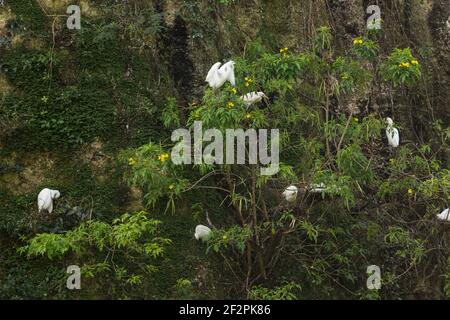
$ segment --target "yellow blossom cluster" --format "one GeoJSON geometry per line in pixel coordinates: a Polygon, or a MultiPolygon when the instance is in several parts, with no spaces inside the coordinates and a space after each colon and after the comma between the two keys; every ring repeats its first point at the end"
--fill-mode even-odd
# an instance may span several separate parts
{"type": "Polygon", "coordinates": [[[286,55],[289,49],[286,47],[281,49],[280,48],[280,53],[284,55],[286,55]]]}
{"type": "Polygon", "coordinates": [[[161,162],[166,162],[170,157],[168,153],[164,153],[158,156],[158,160],[161,162]]]}
{"type": "Polygon", "coordinates": [[[418,65],[420,63],[416,60],[412,60],[411,62],[407,61],[404,61],[399,64],[399,67],[404,68],[409,68],[414,65],[418,65]]]}
{"type": "Polygon", "coordinates": [[[364,42],[361,38],[357,38],[353,40],[353,45],[355,45],[355,46],[364,44],[364,42]]]}

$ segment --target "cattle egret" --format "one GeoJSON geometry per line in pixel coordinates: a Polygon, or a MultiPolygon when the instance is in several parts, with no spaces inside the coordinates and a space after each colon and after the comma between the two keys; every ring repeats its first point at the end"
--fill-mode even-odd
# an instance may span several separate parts
{"type": "Polygon", "coordinates": [[[394,123],[392,119],[391,118],[387,118],[387,122],[388,126],[386,130],[386,133],[389,145],[393,148],[397,148],[398,147],[400,142],[400,138],[398,129],[394,128],[394,123]]]}
{"type": "Polygon", "coordinates": [[[265,92],[252,92],[250,93],[249,93],[240,97],[247,105],[247,106],[251,106],[252,105],[260,102],[263,98],[268,99],[270,99],[263,93],[265,92]]]}
{"type": "Polygon", "coordinates": [[[205,240],[209,237],[211,233],[211,229],[209,227],[202,225],[198,225],[195,230],[195,234],[194,236],[196,240],[205,240]]]}
{"type": "Polygon", "coordinates": [[[437,217],[439,220],[446,221],[450,222],[450,209],[447,209],[442,212],[442,213],[437,215],[437,217]]]}
{"type": "Polygon", "coordinates": [[[49,213],[51,214],[53,210],[53,201],[54,199],[58,199],[60,196],[60,192],[57,190],[53,190],[46,188],[39,193],[38,198],[38,205],[39,213],[45,210],[49,213]]]}
{"type": "Polygon", "coordinates": [[[290,187],[286,188],[282,195],[284,196],[287,201],[291,203],[296,201],[298,193],[298,188],[295,186],[288,186],[290,187]]]}
{"type": "Polygon", "coordinates": [[[215,90],[216,90],[223,86],[226,81],[230,82],[232,86],[236,86],[235,79],[234,69],[235,61],[229,61],[223,65],[219,62],[213,65],[209,71],[205,81],[208,82],[209,86],[215,90]]]}

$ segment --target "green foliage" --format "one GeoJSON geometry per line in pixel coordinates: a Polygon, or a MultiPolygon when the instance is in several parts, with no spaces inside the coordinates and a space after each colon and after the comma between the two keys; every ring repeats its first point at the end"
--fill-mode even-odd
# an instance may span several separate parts
{"type": "Polygon", "coordinates": [[[331,29],[330,28],[326,26],[322,26],[317,30],[315,40],[315,50],[319,52],[322,51],[326,50],[331,49],[332,39],[331,29]]]}
{"type": "Polygon", "coordinates": [[[425,242],[417,239],[412,238],[409,232],[405,230],[400,227],[389,227],[389,230],[385,237],[385,242],[389,245],[394,247],[401,248],[394,253],[401,258],[409,258],[412,263],[418,263],[423,258],[425,251],[425,247],[424,249],[425,242]]]}
{"type": "Polygon", "coordinates": [[[353,181],[357,182],[363,185],[372,182],[373,178],[373,173],[370,167],[369,161],[363,153],[359,145],[351,145],[341,150],[340,150],[337,156],[337,163],[339,168],[344,175],[351,177],[353,181]]]}
{"type": "Polygon", "coordinates": [[[26,212],[28,204],[35,199],[29,195],[23,195],[18,197],[14,197],[10,192],[0,190],[0,200],[2,204],[2,212],[6,214],[0,214],[0,229],[1,231],[11,235],[19,235],[27,230],[26,224],[27,220],[26,212]]]}
{"type": "Polygon", "coordinates": [[[247,241],[251,238],[253,234],[251,229],[247,227],[243,228],[236,226],[234,226],[229,229],[225,230],[214,230],[213,234],[208,239],[208,247],[207,251],[212,250],[215,252],[218,252],[231,246],[235,247],[239,252],[244,253],[245,251],[247,241]]]}
{"type": "Polygon", "coordinates": [[[358,57],[372,61],[374,59],[378,56],[379,48],[378,44],[371,40],[366,39],[364,38],[358,37],[353,40],[353,46],[352,50],[358,57]]]}
{"type": "Polygon", "coordinates": [[[130,184],[137,185],[146,191],[145,199],[148,205],[154,206],[161,197],[168,196],[169,200],[166,209],[172,208],[173,213],[175,210],[175,200],[187,185],[186,180],[181,176],[176,176],[180,169],[170,161],[170,155],[160,146],[151,143],[136,150],[129,150],[122,153],[121,159],[129,168],[127,177],[130,184]]]}
{"type": "Polygon", "coordinates": [[[334,61],[332,67],[333,72],[338,80],[338,84],[335,89],[336,94],[339,95],[342,93],[349,93],[353,91],[359,87],[362,87],[370,77],[367,71],[363,69],[361,65],[357,62],[347,58],[341,57],[337,57],[334,61]]]}
{"type": "Polygon", "coordinates": [[[301,286],[295,283],[291,282],[281,286],[277,287],[273,289],[270,289],[258,286],[253,287],[250,292],[250,299],[255,300],[295,300],[299,297],[294,293],[301,290],[301,286]]]}
{"type": "MultiPolygon", "coordinates": [[[[253,299],[344,298],[380,299],[430,295],[421,287],[433,287],[433,295],[450,296],[447,254],[440,240],[445,229],[434,221],[435,215],[448,206],[450,181],[447,159],[450,130],[441,114],[434,113],[435,95],[419,81],[423,68],[410,49],[396,49],[386,59],[374,38],[358,37],[345,48],[334,47],[332,29],[326,26],[317,29],[314,39],[288,43],[292,48],[278,48],[281,37],[270,35],[272,19],[265,19],[255,42],[245,43],[248,35],[233,26],[227,33],[236,45],[221,53],[236,61],[237,88],[226,85],[216,93],[209,89],[199,98],[196,81],[192,93],[180,90],[168,67],[173,53],[158,44],[178,36],[179,30],[165,23],[170,19],[145,2],[90,1],[98,14],[84,17],[82,30],[75,32],[57,28],[55,47],[52,42],[51,24],[36,1],[9,1],[18,35],[25,39],[39,37],[38,49],[26,42],[2,49],[0,67],[14,90],[6,92],[0,103],[0,116],[8,125],[10,134],[2,139],[2,153],[22,157],[44,147],[56,163],[39,184],[61,186],[63,201],[84,203],[88,193],[94,210],[109,218],[90,220],[63,234],[43,233],[35,235],[29,226],[35,206],[36,191],[19,195],[5,187],[0,188],[0,237],[0,298],[174,298],[249,297],[253,299]],[[170,160],[170,129],[191,125],[200,119],[205,129],[217,128],[222,132],[230,128],[280,128],[282,162],[277,176],[261,176],[257,166],[206,165],[174,166],[170,160]],[[121,185],[122,169],[129,183],[143,190],[145,205],[178,214],[160,216],[164,223],[148,218],[144,212],[116,217],[129,203],[129,189],[121,185]],[[87,288],[80,296],[65,291],[65,259],[80,261],[87,288]],[[64,151],[60,158],[61,148],[83,147],[98,137],[105,143],[106,167],[89,159],[77,160],[78,153],[64,151]],[[401,147],[391,152],[382,143],[385,125],[380,116],[393,111],[403,138],[401,147]],[[204,211],[207,206],[216,227],[205,245],[192,239],[195,223],[204,223],[204,211]],[[365,267],[370,264],[382,265],[383,291],[366,291],[365,267]],[[261,90],[270,96],[270,101],[248,107],[239,96],[261,90]],[[299,186],[298,203],[287,204],[280,196],[286,185],[299,186]],[[429,124],[426,116],[415,107],[424,104],[440,121],[429,124]],[[14,245],[20,235],[30,239],[17,256],[14,245]],[[345,107],[350,104],[371,114],[347,112],[345,107]],[[381,78],[394,86],[388,99],[381,78]],[[411,105],[411,114],[404,113],[400,106],[411,105]],[[115,168],[114,160],[118,152],[121,168],[115,168]],[[183,107],[181,100],[198,102],[183,107]],[[319,194],[310,191],[316,186],[324,191],[319,194]],[[390,103],[399,107],[388,110],[390,103]],[[413,93],[409,87],[418,84],[413,93]],[[440,279],[438,290],[434,279],[440,279]]],[[[187,26],[190,54],[201,65],[216,56],[215,44],[221,27],[213,21],[218,14],[226,19],[237,2],[220,0],[205,8],[196,1],[183,1],[176,15],[187,26]]],[[[12,165],[0,165],[1,182],[23,174],[12,165]]],[[[425,64],[434,56],[420,52],[425,64]]],[[[430,73],[423,83],[435,84],[430,73]]],[[[224,19],[226,29],[236,21],[224,19]]]]}
{"type": "Polygon", "coordinates": [[[7,2],[9,6],[11,6],[12,11],[17,15],[17,19],[19,24],[28,28],[35,32],[41,32],[44,30],[46,30],[47,18],[42,11],[39,5],[36,1],[20,0],[7,2]]]}
{"type": "Polygon", "coordinates": [[[387,80],[393,83],[394,86],[405,85],[411,85],[417,81],[421,76],[421,66],[419,62],[412,54],[410,48],[400,49],[397,48],[392,52],[383,68],[383,77],[387,80]]]}
{"type": "Polygon", "coordinates": [[[79,255],[87,252],[90,247],[94,247],[101,252],[105,250],[126,249],[138,253],[144,253],[150,256],[157,257],[163,253],[163,245],[170,243],[169,239],[157,238],[150,238],[157,233],[157,227],[160,223],[160,221],[148,218],[146,212],[139,212],[132,215],[126,214],[115,220],[110,224],[93,220],[83,223],[79,227],[64,234],[40,234],[30,240],[28,244],[20,249],[20,252],[25,253],[30,257],[37,256],[47,256],[49,259],[60,258],[70,252],[73,252],[79,255]],[[152,242],[142,243],[140,239],[145,239],[152,242]]]}
{"type": "Polygon", "coordinates": [[[170,128],[178,128],[180,125],[180,117],[177,102],[175,98],[168,98],[167,101],[166,107],[162,113],[162,120],[165,127],[170,128]]]}
{"type": "Polygon", "coordinates": [[[101,273],[112,274],[116,280],[123,281],[130,286],[137,286],[141,284],[144,276],[149,277],[156,271],[156,267],[151,263],[156,259],[161,257],[164,253],[166,246],[172,242],[168,238],[158,237],[158,226],[162,223],[157,220],[148,218],[147,212],[138,212],[134,214],[124,214],[110,224],[104,222],[92,220],[83,223],[75,229],[62,234],[39,234],[28,241],[27,245],[20,248],[19,252],[30,257],[45,256],[50,259],[60,259],[72,252],[79,259],[85,257],[85,263],[82,267],[82,274],[88,278],[92,278],[101,273]],[[96,258],[92,259],[92,252],[97,252],[96,258]],[[123,259],[128,260],[127,264],[122,265],[123,259]]]}
{"type": "MultiPolygon", "coordinates": [[[[423,196],[442,198],[446,193],[448,176],[437,159],[431,155],[431,147],[424,145],[413,151],[407,144],[400,147],[391,162],[378,155],[382,147],[380,134],[386,127],[377,114],[369,114],[356,118],[353,113],[333,115],[326,118],[317,108],[316,103],[330,101],[334,95],[343,100],[354,94],[363,94],[379,80],[376,74],[379,57],[378,44],[374,41],[361,38],[362,43],[355,43],[352,50],[356,57],[335,55],[331,46],[330,30],[324,27],[318,31],[315,46],[298,54],[284,47],[278,52],[271,52],[258,40],[249,44],[244,57],[231,57],[236,63],[236,89],[227,84],[218,91],[206,90],[201,101],[190,105],[186,126],[192,128],[194,121],[202,121],[203,130],[214,128],[222,132],[230,128],[254,129],[261,128],[279,128],[281,133],[281,161],[279,174],[275,176],[260,176],[256,166],[209,165],[175,166],[158,158],[171,149],[152,143],[127,151],[122,158],[129,168],[129,182],[142,187],[151,204],[167,200],[167,208],[177,206],[188,193],[207,190],[220,196],[228,214],[207,241],[207,253],[220,254],[234,278],[239,273],[243,282],[255,280],[263,284],[268,273],[285,274],[273,283],[280,283],[281,278],[291,281],[288,286],[279,286],[272,290],[258,284],[245,294],[256,299],[282,299],[297,298],[295,283],[307,283],[310,297],[345,296],[349,292],[353,298],[381,299],[383,295],[360,290],[360,284],[366,282],[365,273],[360,268],[369,260],[378,261],[391,253],[398,269],[391,265],[385,266],[384,285],[395,291],[391,296],[402,295],[395,287],[399,277],[423,262],[430,244],[406,227],[410,214],[405,210],[395,211],[397,200],[410,204],[423,196]],[[245,105],[239,96],[261,89],[277,98],[262,107],[245,105]],[[286,209],[277,196],[291,183],[302,187],[299,202],[286,209]],[[347,288],[344,294],[336,286],[347,288]],[[319,195],[311,189],[322,189],[319,195]],[[378,206],[384,200],[387,206],[378,206]]],[[[176,115],[175,100],[170,100],[164,112],[166,125],[183,124],[176,115]]],[[[447,140],[441,125],[442,144],[447,140]]],[[[392,56],[387,59],[387,64],[392,63],[392,56]]]]}

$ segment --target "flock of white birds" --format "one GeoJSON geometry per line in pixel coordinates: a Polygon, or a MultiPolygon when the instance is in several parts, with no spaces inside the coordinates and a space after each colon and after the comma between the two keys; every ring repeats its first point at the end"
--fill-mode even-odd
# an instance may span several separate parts
{"type": "MultiPolygon", "coordinates": [[[[234,74],[235,62],[230,61],[224,64],[218,62],[212,66],[207,75],[206,81],[214,91],[220,89],[228,80],[232,86],[236,86],[235,73],[234,74]]],[[[52,214],[53,208],[53,200],[57,199],[61,196],[59,191],[46,188],[38,194],[38,206],[39,212],[46,211],[52,214]]],[[[400,137],[399,130],[394,127],[394,121],[390,118],[386,118],[387,123],[386,134],[389,146],[393,148],[399,147],[400,143],[400,137]]],[[[250,92],[240,97],[247,106],[250,106],[268,98],[264,92],[250,92]]],[[[210,228],[204,225],[197,225],[194,234],[195,239],[204,241],[208,239],[212,232],[210,228]]],[[[282,195],[288,203],[295,203],[297,199],[299,191],[296,186],[292,185],[285,189],[282,195]]],[[[308,192],[315,193],[322,193],[326,191],[326,187],[323,183],[310,185],[308,192]]],[[[446,209],[441,213],[437,215],[438,220],[450,222],[450,209],[446,209]]]]}

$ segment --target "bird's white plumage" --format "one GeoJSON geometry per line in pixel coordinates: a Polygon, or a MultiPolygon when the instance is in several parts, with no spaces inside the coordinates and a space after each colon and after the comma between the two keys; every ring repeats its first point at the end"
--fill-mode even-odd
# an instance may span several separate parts
{"type": "Polygon", "coordinates": [[[46,188],[39,193],[38,198],[38,209],[40,213],[44,210],[49,211],[47,212],[52,213],[53,209],[53,201],[54,199],[58,199],[60,196],[60,192],[57,190],[53,190],[46,188]]]}
{"type": "Polygon", "coordinates": [[[388,126],[386,129],[386,134],[388,141],[389,145],[393,148],[397,148],[399,146],[400,142],[400,137],[398,129],[395,128],[393,120],[391,118],[387,118],[387,122],[388,126]]]}
{"type": "Polygon", "coordinates": [[[251,92],[247,94],[240,97],[247,105],[248,106],[258,103],[264,98],[268,98],[267,97],[264,93],[265,92],[251,92]]]}
{"type": "Polygon", "coordinates": [[[282,194],[286,200],[286,201],[291,202],[291,203],[296,201],[298,193],[298,188],[295,186],[290,186],[285,189],[285,190],[282,194]]]}
{"type": "Polygon", "coordinates": [[[208,73],[205,81],[207,82],[211,82],[218,71],[222,64],[221,62],[218,62],[212,66],[208,73]]]}
{"type": "Polygon", "coordinates": [[[230,82],[232,86],[236,85],[234,70],[235,61],[229,61],[223,65],[219,62],[213,65],[209,71],[205,80],[209,85],[209,86],[215,90],[218,89],[224,85],[226,81],[230,82]]]}
{"type": "Polygon", "coordinates": [[[450,222],[450,209],[447,209],[445,210],[441,213],[437,215],[437,217],[439,220],[446,221],[450,222]]]}
{"type": "Polygon", "coordinates": [[[206,240],[209,236],[211,234],[211,230],[209,227],[202,225],[201,225],[196,226],[196,227],[194,236],[196,240],[206,240]]]}

